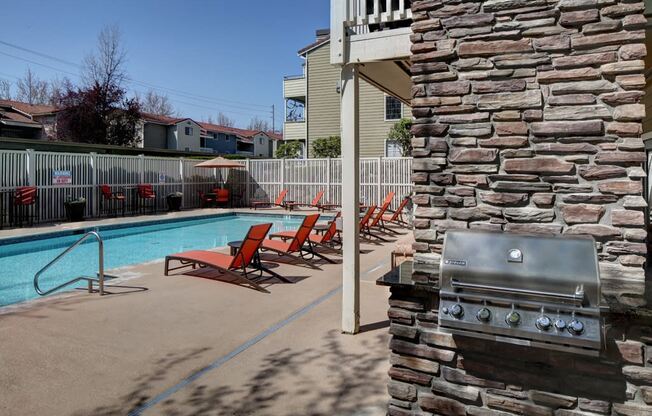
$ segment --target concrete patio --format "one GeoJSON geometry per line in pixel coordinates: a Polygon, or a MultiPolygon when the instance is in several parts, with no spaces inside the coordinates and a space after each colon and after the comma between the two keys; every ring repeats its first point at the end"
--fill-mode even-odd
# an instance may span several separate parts
{"type": "MultiPolygon", "coordinates": [[[[283,263],[274,270],[292,279],[293,284],[282,284],[273,279],[264,283],[270,294],[261,293],[242,285],[191,276],[175,275],[164,278],[162,262],[121,269],[118,274],[131,278],[118,281],[105,298],[80,292],[33,302],[18,308],[7,308],[0,312],[0,390],[0,413],[15,415],[120,415],[124,414],[207,415],[385,415],[388,355],[387,289],[375,285],[374,280],[390,269],[390,253],[396,242],[381,245],[364,244],[361,258],[362,332],[354,336],[341,334],[341,264],[320,264],[321,271],[283,263]]],[[[408,238],[405,232],[397,239],[408,238]]]]}

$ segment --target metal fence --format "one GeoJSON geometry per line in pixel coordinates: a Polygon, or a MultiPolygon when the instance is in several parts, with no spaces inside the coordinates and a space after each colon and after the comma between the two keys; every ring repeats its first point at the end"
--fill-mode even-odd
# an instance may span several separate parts
{"type": "MultiPolygon", "coordinates": [[[[0,198],[0,202],[5,204],[3,212],[8,215],[9,197],[18,186],[36,186],[39,192],[38,209],[40,220],[45,222],[65,219],[64,201],[69,198],[85,197],[87,201],[86,217],[97,217],[100,213],[100,185],[110,185],[114,191],[133,192],[137,184],[146,183],[152,184],[157,196],[157,208],[165,208],[165,197],[171,192],[183,192],[183,207],[187,209],[200,207],[199,191],[208,192],[220,185],[231,190],[232,206],[245,206],[255,199],[274,199],[283,188],[289,190],[287,199],[308,204],[321,189],[326,193],[322,202],[341,203],[342,172],[340,159],[290,159],[250,160],[242,161],[243,169],[208,169],[195,167],[202,161],[193,159],[71,153],[0,150],[0,198]]],[[[395,205],[400,202],[399,198],[411,192],[411,158],[366,158],[360,160],[361,200],[366,203],[380,203],[388,191],[396,192],[395,205]]]]}

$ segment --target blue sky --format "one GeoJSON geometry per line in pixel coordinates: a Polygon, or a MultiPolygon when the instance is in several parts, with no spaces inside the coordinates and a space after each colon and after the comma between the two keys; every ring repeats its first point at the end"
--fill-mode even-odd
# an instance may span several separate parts
{"type": "MultiPolygon", "coordinates": [[[[315,29],[329,27],[329,0],[176,0],[56,0],[22,0],[3,3],[0,42],[5,42],[76,63],[95,48],[97,34],[103,26],[117,24],[122,31],[128,55],[127,72],[132,79],[190,94],[192,97],[176,95],[170,91],[166,91],[177,110],[186,116],[201,119],[222,111],[243,127],[253,115],[271,120],[271,106],[275,103],[277,110],[276,122],[277,130],[283,118],[282,77],[301,73],[301,60],[295,52],[314,40],[315,29]]],[[[64,72],[79,73],[78,68],[40,56],[0,43],[0,77],[13,83],[30,67],[40,78],[47,79],[69,75],[64,72]]],[[[146,91],[147,87],[135,85],[130,90],[146,91]]]]}

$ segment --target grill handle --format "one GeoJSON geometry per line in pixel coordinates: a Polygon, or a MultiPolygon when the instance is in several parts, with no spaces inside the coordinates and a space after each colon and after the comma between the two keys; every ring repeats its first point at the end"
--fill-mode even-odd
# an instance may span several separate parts
{"type": "Polygon", "coordinates": [[[510,288],[495,286],[461,282],[455,279],[451,279],[451,287],[458,289],[466,289],[488,291],[506,294],[512,294],[527,295],[551,299],[559,301],[561,299],[580,305],[583,303],[585,296],[583,289],[578,289],[575,294],[570,295],[568,294],[553,293],[524,289],[510,288]]]}

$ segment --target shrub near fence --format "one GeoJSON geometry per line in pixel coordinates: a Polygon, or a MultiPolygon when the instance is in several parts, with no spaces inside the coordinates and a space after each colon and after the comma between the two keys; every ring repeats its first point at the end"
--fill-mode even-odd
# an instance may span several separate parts
{"type": "MultiPolygon", "coordinates": [[[[243,169],[208,169],[195,167],[201,160],[156,157],[49,152],[0,150],[0,191],[13,191],[16,187],[31,185],[39,188],[39,211],[41,221],[61,221],[65,216],[63,203],[67,197],[85,197],[88,202],[85,215],[89,217],[99,216],[99,186],[105,184],[118,191],[122,188],[131,189],[139,183],[151,183],[157,195],[157,204],[160,210],[165,208],[165,196],[173,191],[184,193],[183,208],[199,208],[198,190],[206,192],[221,184],[230,189],[234,206],[244,206],[254,199],[274,199],[281,189],[289,189],[288,200],[309,203],[320,189],[325,191],[324,202],[341,203],[341,159],[254,159],[242,161],[243,169]],[[54,171],[71,173],[71,183],[54,184],[54,171]]],[[[381,202],[387,192],[394,191],[397,196],[393,205],[400,203],[400,197],[411,193],[411,158],[366,158],[360,160],[360,193],[362,202],[369,204],[381,202]]]]}

